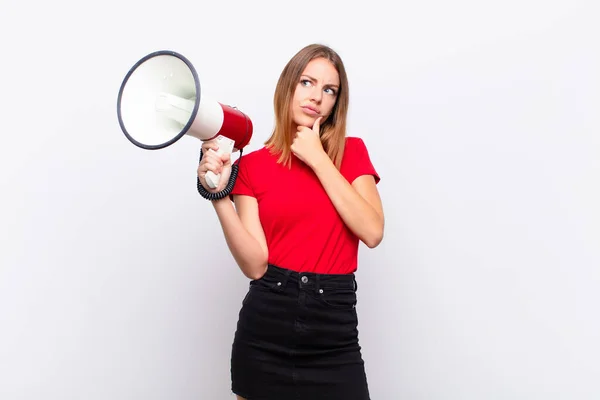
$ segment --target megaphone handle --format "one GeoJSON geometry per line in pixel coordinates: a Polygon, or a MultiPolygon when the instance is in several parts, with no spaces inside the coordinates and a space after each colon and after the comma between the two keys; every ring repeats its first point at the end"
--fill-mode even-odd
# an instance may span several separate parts
{"type": "MultiPolygon", "coordinates": [[[[239,164],[242,157],[243,149],[240,149],[240,156],[236,162],[232,164],[231,174],[228,182],[226,186],[222,191],[215,193],[209,192],[202,184],[198,175],[196,175],[196,184],[198,192],[202,197],[208,200],[213,201],[219,200],[229,196],[233,189],[239,172],[239,164]]],[[[203,157],[202,149],[201,149],[199,162],[201,162],[203,157]]]]}
{"type": "MultiPolygon", "coordinates": [[[[218,145],[218,150],[215,152],[220,155],[227,153],[231,154],[235,143],[234,141],[224,136],[221,135],[216,138],[218,145]]],[[[216,174],[211,171],[207,171],[205,178],[207,184],[210,188],[215,189],[218,185],[220,181],[220,174],[216,174]]],[[[210,149],[209,151],[215,151],[210,149]]]]}
{"type": "MultiPolygon", "coordinates": [[[[220,180],[220,174],[215,174],[215,173],[211,171],[207,171],[205,175],[205,180],[207,184],[211,189],[215,189],[217,187],[220,180]]],[[[222,155],[224,153],[220,150],[216,152],[218,155],[222,155]]],[[[210,151],[214,152],[215,151],[211,149],[208,151],[210,151]]]]}

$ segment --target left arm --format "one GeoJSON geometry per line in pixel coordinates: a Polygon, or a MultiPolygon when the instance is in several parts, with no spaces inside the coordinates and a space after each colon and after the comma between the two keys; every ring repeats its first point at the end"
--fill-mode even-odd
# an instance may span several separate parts
{"type": "Polygon", "coordinates": [[[313,128],[300,126],[291,148],[292,152],[311,168],[317,176],[341,218],[349,229],[366,245],[370,248],[376,247],[383,240],[384,224],[384,218],[381,200],[376,186],[374,177],[370,175],[359,176],[350,184],[337,168],[322,147],[319,134],[321,117],[315,121],[313,128]]]}
{"type": "Polygon", "coordinates": [[[325,157],[317,159],[311,166],[339,214],[349,229],[366,245],[370,248],[376,247],[383,240],[384,226],[384,215],[381,200],[376,186],[374,177],[370,175],[358,176],[351,185],[337,169],[329,157],[324,153],[325,157]]]}

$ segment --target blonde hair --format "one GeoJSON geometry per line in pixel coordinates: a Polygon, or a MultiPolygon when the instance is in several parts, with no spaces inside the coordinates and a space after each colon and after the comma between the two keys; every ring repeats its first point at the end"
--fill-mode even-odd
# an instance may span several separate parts
{"type": "Polygon", "coordinates": [[[339,170],[344,151],[346,134],[346,119],[349,103],[349,95],[347,75],[341,57],[329,47],[321,44],[312,44],[303,48],[292,57],[284,68],[279,78],[274,95],[275,126],[271,136],[265,143],[273,154],[279,154],[278,162],[289,166],[291,162],[291,146],[293,139],[293,122],[290,107],[291,102],[302,73],[309,62],[317,58],[324,58],[331,62],[338,72],[340,82],[336,102],[330,115],[327,120],[321,123],[321,140],[324,149],[339,170]]]}

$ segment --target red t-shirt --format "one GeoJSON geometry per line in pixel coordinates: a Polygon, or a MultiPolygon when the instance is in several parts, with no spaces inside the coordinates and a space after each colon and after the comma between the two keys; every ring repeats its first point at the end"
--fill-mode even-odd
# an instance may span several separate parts
{"type": "MultiPolygon", "coordinates": [[[[239,172],[232,194],[252,196],[257,199],[260,219],[266,238],[270,264],[300,272],[312,272],[334,274],[343,274],[356,272],[359,240],[345,225],[316,175],[307,165],[293,155],[291,168],[277,163],[278,155],[273,155],[264,147],[240,157],[239,172]]],[[[380,179],[371,161],[365,144],[360,138],[348,137],[340,170],[341,174],[351,183],[361,175],[374,175],[377,184],[380,179]]]]}

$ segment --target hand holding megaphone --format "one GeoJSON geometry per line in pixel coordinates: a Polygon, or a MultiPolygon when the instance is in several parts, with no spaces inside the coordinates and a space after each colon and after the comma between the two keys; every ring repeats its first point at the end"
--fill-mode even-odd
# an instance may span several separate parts
{"type": "Polygon", "coordinates": [[[228,182],[230,177],[232,168],[231,157],[231,152],[220,148],[218,139],[213,139],[203,143],[202,150],[203,156],[198,168],[198,176],[202,185],[210,192],[214,193],[219,192],[224,189],[228,182]]]}

